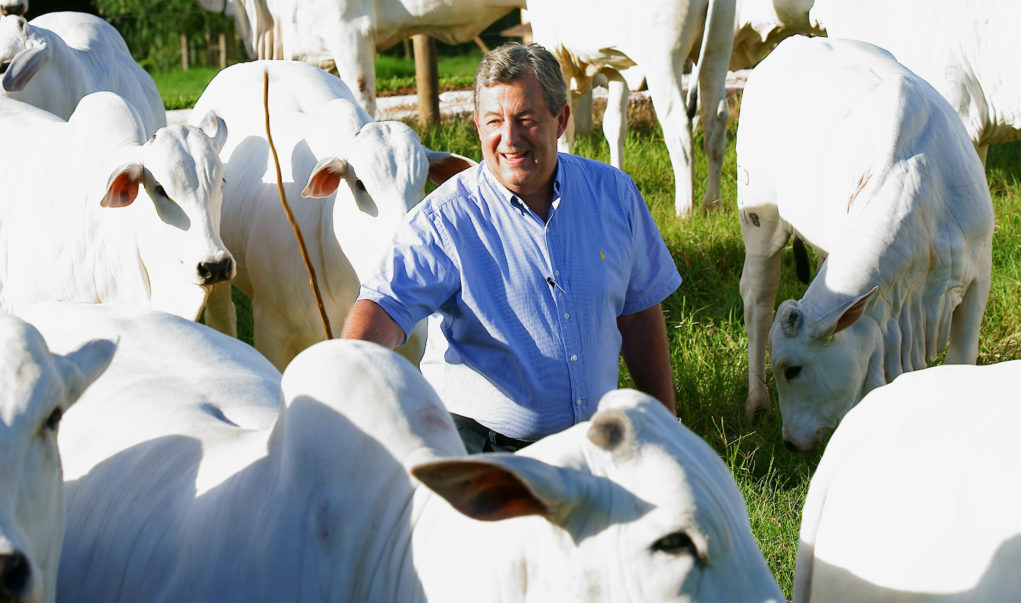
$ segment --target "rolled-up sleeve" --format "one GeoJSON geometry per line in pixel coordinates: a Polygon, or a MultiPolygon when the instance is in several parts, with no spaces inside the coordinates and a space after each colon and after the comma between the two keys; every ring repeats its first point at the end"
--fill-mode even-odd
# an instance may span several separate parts
{"type": "Polygon", "coordinates": [[[632,314],[649,308],[662,301],[678,288],[682,280],[674,262],[653,218],[631,177],[623,177],[621,187],[621,195],[630,214],[634,258],[622,315],[632,314]]]}
{"type": "Polygon", "coordinates": [[[395,234],[393,248],[383,259],[379,270],[361,286],[359,299],[367,299],[379,304],[407,335],[418,322],[431,314],[455,296],[460,287],[460,274],[439,226],[433,223],[429,212],[420,211],[412,213],[395,234]]]}

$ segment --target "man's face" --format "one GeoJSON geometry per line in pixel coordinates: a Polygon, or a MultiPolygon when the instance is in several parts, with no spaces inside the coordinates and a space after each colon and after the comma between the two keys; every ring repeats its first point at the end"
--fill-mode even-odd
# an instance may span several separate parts
{"type": "Polygon", "coordinates": [[[551,190],[556,164],[557,140],[566,128],[569,109],[566,104],[556,115],[552,114],[544,99],[540,82],[532,72],[514,81],[481,88],[474,120],[480,137],[483,156],[488,168],[504,186],[527,202],[551,190]]]}

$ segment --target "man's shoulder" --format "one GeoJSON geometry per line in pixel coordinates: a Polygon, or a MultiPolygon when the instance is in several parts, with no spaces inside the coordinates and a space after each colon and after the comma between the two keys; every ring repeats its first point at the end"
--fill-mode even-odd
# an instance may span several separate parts
{"type": "Polygon", "coordinates": [[[575,174],[581,174],[580,182],[603,185],[608,181],[624,183],[632,181],[629,175],[625,172],[604,162],[567,153],[559,153],[559,159],[563,164],[567,176],[569,177],[575,174]]]}
{"type": "Polygon", "coordinates": [[[448,179],[427,195],[412,211],[430,219],[442,214],[449,213],[455,214],[464,210],[467,205],[475,203],[479,195],[480,183],[482,176],[482,163],[461,171],[448,179]]]}

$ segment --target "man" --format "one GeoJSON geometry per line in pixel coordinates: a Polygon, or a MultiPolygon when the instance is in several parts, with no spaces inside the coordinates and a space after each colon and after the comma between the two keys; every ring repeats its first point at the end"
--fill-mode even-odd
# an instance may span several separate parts
{"type": "Polygon", "coordinates": [[[446,181],[410,213],[378,275],[366,282],[346,322],[342,336],[370,340],[392,348],[402,343],[416,323],[430,314],[428,344],[420,368],[450,410],[469,452],[511,451],[591,417],[602,394],[617,387],[618,359],[622,354],[638,388],[660,399],[673,413],[674,391],[661,303],[682,281],[640,194],[629,176],[603,163],[557,152],[557,140],[567,126],[566,86],[556,58],[539,45],[506,44],[485,55],[475,76],[475,119],[485,162],[446,181]]]}

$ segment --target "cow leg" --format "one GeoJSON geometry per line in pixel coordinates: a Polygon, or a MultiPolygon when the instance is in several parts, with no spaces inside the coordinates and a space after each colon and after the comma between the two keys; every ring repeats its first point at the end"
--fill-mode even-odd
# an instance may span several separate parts
{"type": "Polygon", "coordinates": [[[983,166],[983,169],[986,165],[988,150],[988,144],[981,144],[976,146],[976,150],[983,166]]]}
{"type": "Polygon", "coordinates": [[[692,156],[693,146],[691,123],[687,113],[681,87],[681,71],[683,67],[683,60],[676,56],[673,60],[667,61],[661,60],[644,63],[652,68],[645,73],[653,105],[662,128],[675,179],[675,212],[678,217],[687,218],[691,215],[693,202],[693,186],[694,176],[692,156]]]}
{"type": "Polygon", "coordinates": [[[422,320],[417,324],[409,335],[408,340],[402,345],[398,347],[395,351],[418,367],[424,352],[428,330],[426,321],[422,320]]]}
{"type": "Polygon", "coordinates": [[[603,117],[603,132],[609,146],[610,156],[610,165],[622,170],[623,149],[627,128],[627,114],[629,95],[629,91],[627,83],[621,79],[612,78],[607,83],[607,103],[603,117]]]}
{"type": "Polygon", "coordinates": [[[267,308],[267,304],[261,303],[258,297],[252,297],[253,330],[253,346],[277,368],[282,372],[293,358],[305,347],[301,345],[302,330],[298,325],[294,325],[284,316],[274,309],[267,308]]]}
{"type": "Polygon", "coordinates": [[[703,37],[705,48],[701,51],[698,68],[698,91],[704,135],[704,149],[707,159],[707,182],[702,208],[709,210],[718,207],[721,197],[720,187],[722,166],[726,143],[726,134],[729,116],[726,98],[726,74],[733,48],[734,3],[718,2],[710,12],[711,21],[704,25],[708,30],[703,37]]]}
{"type": "Polygon", "coordinates": [[[745,410],[750,421],[754,421],[757,414],[768,411],[770,401],[766,379],[765,351],[773,318],[775,300],[779,285],[781,260],[780,253],[788,237],[780,228],[780,220],[774,205],[739,209],[742,233],[745,244],[745,259],[740,282],[740,292],[743,300],[745,325],[748,337],[749,389],[745,410]]]}
{"type": "Polygon", "coordinates": [[[212,287],[206,301],[204,319],[206,325],[216,330],[233,337],[237,337],[237,330],[236,309],[231,297],[231,282],[217,284],[212,287]]]}
{"type": "Polygon", "coordinates": [[[990,273],[987,268],[981,276],[973,281],[965,293],[960,304],[954,309],[951,320],[949,344],[945,359],[945,364],[974,364],[977,359],[980,327],[990,289],[990,273]]]}
{"type": "Polygon", "coordinates": [[[336,65],[339,76],[350,89],[361,107],[371,116],[375,117],[376,112],[375,87],[375,42],[371,34],[362,32],[372,32],[373,28],[367,17],[362,17],[339,22],[329,29],[323,37],[336,65]]]}
{"type": "Polygon", "coordinates": [[[575,135],[586,135],[590,133],[592,128],[593,92],[591,88],[578,94],[576,105],[572,109],[571,114],[575,124],[575,135]]]}
{"type": "Polygon", "coordinates": [[[570,108],[570,114],[568,120],[567,127],[562,135],[558,140],[558,151],[568,153],[572,152],[577,129],[576,121],[578,108],[582,102],[582,96],[585,93],[571,86],[568,91],[568,101],[570,108]]]}

